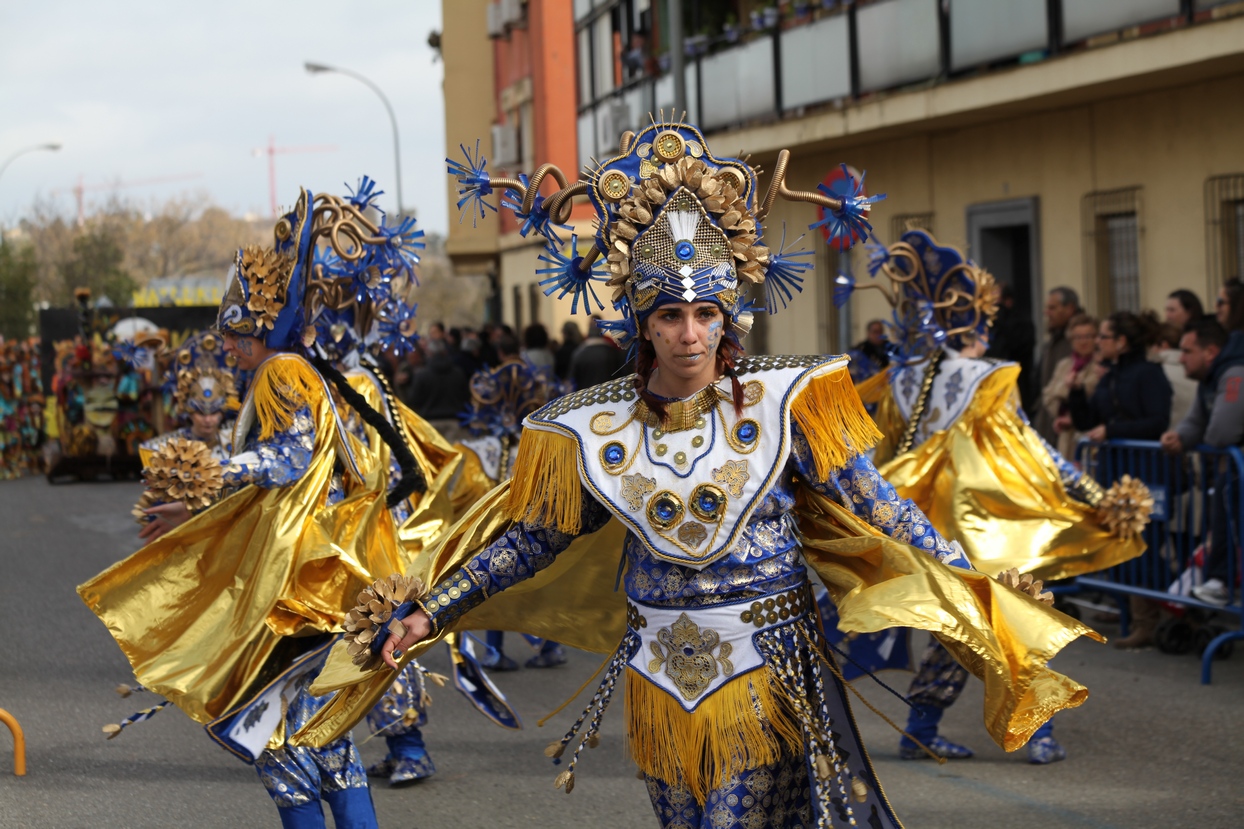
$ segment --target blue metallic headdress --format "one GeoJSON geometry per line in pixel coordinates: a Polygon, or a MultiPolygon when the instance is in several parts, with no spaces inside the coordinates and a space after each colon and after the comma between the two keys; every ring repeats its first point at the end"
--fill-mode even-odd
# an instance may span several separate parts
{"type": "Polygon", "coordinates": [[[784,179],[789,153],[783,149],[764,200],[758,198],[756,172],[745,160],[714,157],[700,131],[693,124],[661,122],[622,136],[619,155],[587,171],[585,179],[571,185],[554,165],[543,165],[528,179],[491,178],[485,158],[464,148],[466,163],[449,161],[449,171],[460,183],[458,208],[483,218],[493,188],[505,191],[509,198],[501,203],[515,211],[524,236],[534,229],[548,241],[542,260],[549,266],[539,270],[546,295],[572,298],[572,311],[604,309],[592,283],[605,281],[613,290],[613,305],[623,318],[599,324],[622,347],[634,346],[644,319],[655,309],[670,302],[714,301],[730,320],[729,334],[736,342],[750,330],[755,309],[745,296],[749,287],[765,285],[765,310],[773,314],[801,291],[810,251],[786,252],[784,242],[776,251],[764,244],[762,222],[777,197],[821,205],[826,214],[810,228],[825,228],[828,237],[842,244],[853,238],[866,238],[871,227],[865,219],[872,203],[885,196],[864,197],[858,189],[844,194],[788,191],[784,179]],[[576,236],[566,245],[554,230],[568,221],[572,198],[586,194],[595,209],[598,221],[594,247],[580,255],[576,236]],[[546,198],[539,196],[540,184],[551,175],[561,189],[546,198]],[[608,275],[593,264],[603,255],[608,275]]]}
{"type": "Polygon", "coordinates": [[[835,305],[842,306],[856,289],[872,289],[881,291],[894,309],[890,340],[899,361],[905,363],[921,361],[945,344],[958,347],[964,334],[985,335],[997,311],[998,290],[993,277],[953,247],[940,245],[926,230],[907,230],[896,243],[887,248],[870,244],[869,274],[874,279],[880,274],[891,283],[890,289],[877,282],[857,286],[853,277],[841,275],[837,278],[834,296],[835,305]]]}
{"type": "Polygon", "coordinates": [[[475,373],[470,380],[471,403],[459,418],[462,425],[475,437],[485,436],[518,438],[522,430],[522,422],[525,417],[568,391],[550,368],[537,366],[524,360],[511,359],[494,368],[485,368],[475,373]]]}
{"type": "Polygon", "coordinates": [[[203,331],[188,339],[171,354],[164,387],[167,391],[171,391],[178,414],[186,416],[194,412],[209,414],[237,408],[236,360],[225,353],[220,335],[211,331],[203,331]]]}

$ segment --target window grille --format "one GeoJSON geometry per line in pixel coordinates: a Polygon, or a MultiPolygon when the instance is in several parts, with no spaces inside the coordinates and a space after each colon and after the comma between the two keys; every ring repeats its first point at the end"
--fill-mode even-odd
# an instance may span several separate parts
{"type": "Polygon", "coordinates": [[[1084,272],[1086,296],[1095,306],[1091,309],[1101,316],[1120,310],[1139,311],[1141,307],[1141,289],[1140,239],[1143,233],[1141,187],[1087,193],[1082,200],[1082,221],[1084,272]]]}
{"type": "Polygon", "coordinates": [[[1226,279],[1244,277],[1244,173],[1212,177],[1206,180],[1204,189],[1206,222],[1207,294],[1212,297],[1226,279]]]}

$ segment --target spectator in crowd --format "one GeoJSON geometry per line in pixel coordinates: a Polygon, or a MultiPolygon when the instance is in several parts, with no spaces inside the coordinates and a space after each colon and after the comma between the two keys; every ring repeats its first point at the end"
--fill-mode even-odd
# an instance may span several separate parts
{"type": "Polygon", "coordinates": [[[552,369],[555,362],[554,354],[549,347],[549,338],[546,327],[539,323],[531,323],[523,332],[523,343],[522,358],[539,368],[545,368],[552,369]]]}
{"type": "Polygon", "coordinates": [[[1244,331],[1244,282],[1237,278],[1227,279],[1219,290],[1216,302],[1217,318],[1230,335],[1234,332],[1244,331]]]}
{"type": "Polygon", "coordinates": [[[868,322],[866,329],[866,338],[847,353],[851,359],[850,372],[853,382],[858,384],[887,368],[890,361],[886,348],[887,340],[884,322],[878,318],[868,322]]]}
{"type": "Polygon", "coordinates": [[[482,368],[484,363],[481,358],[482,344],[480,336],[477,332],[468,329],[463,332],[461,351],[460,364],[469,377],[482,368]],[[471,368],[469,373],[467,367],[471,368]]]}
{"type": "Polygon", "coordinates": [[[1033,369],[1036,340],[1035,326],[1029,317],[1016,311],[1013,285],[1007,284],[1002,286],[999,299],[999,308],[991,329],[988,349],[984,356],[1010,361],[1020,365],[1018,385],[1021,396],[1021,404],[1026,413],[1036,413],[1040,394],[1044,386],[1037,388],[1033,369]]]}
{"type": "MultiPolygon", "coordinates": [[[[423,341],[423,350],[426,360],[425,365],[415,370],[407,391],[405,402],[427,421],[448,421],[448,426],[457,427],[457,415],[469,402],[468,376],[455,364],[443,336],[437,339],[428,338],[423,341]]],[[[445,423],[433,423],[443,434],[445,423]]]]}
{"type": "Polygon", "coordinates": [[[446,336],[445,328],[443,322],[435,321],[429,327],[425,337],[430,340],[437,341],[443,341],[446,336]]]}
{"type": "MultiPolygon", "coordinates": [[[[1047,386],[1053,374],[1054,368],[1060,361],[1071,354],[1071,345],[1066,336],[1066,328],[1071,319],[1081,312],[1078,295],[1073,289],[1064,286],[1052,289],[1047,296],[1044,310],[1047,327],[1048,338],[1041,350],[1039,365],[1039,383],[1042,390],[1047,386]]],[[[1040,435],[1051,444],[1057,442],[1057,435],[1053,428],[1053,420],[1044,407],[1039,407],[1034,425],[1040,435]]]]}
{"type": "Polygon", "coordinates": [[[576,389],[584,389],[617,378],[628,364],[625,355],[612,341],[604,337],[599,328],[599,316],[592,315],[588,328],[587,337],[572,357],[570,369],[570,379],[576,389]]]}
{"type": "Polygon", "coordinates": [[[1183,365],[1180,343],[1184,328],[1177,328],[1172,323],[1162,323],[1158,328],[1157,341],[1149,356],[1150,360],[1161,365],[1173,391],[1170,428],[1172,429],[1187,414],[1196,394],[1197,382],[1187,374],[1183,365]]]}
{"type": "Polygon", "coordinates": [[[1056,448],[1061,455],[1069,460],[1075,457],[1075,447],[1081,436],[1074,428],[1070,414],[1068,400],[1073,382],[1078,382],[1087,396],[1091,398],[1106,368],[1095,358],[1098,322],[1094,317],[1081,313],[1070,320],[1066,327],[1066,336],[1072,347],[1072,353],[1063,359],[1055,366],[1050,381],[1042,391],[1042,405],[1047,414],[1054,418],[1053,423],[1057,436],[1056,448]]]}
{"type": "MultiPolygon", "coordinates": [[[[1215,318],[1205,317],[1190,323],[1181,340],[1182,363],[1189,378],[1199,381],[1196,398],[1186,415],[1174,429],[1162,435],[1160,444],[1170,453],[1186,452],[1203,443],[1219,448],[1244,445],[1244,331],[1228,332],[1215,318]]],[[[1232,516],[1232,508],[1238,503],[1240,483],[1234,465],[1229,465],[1217,477],[1212,498],[1209,551],[1204,570],[1205,581],[1192,590],[1194,596],[1209,603],[1222,605],[1228,602],[1231,570],[1229,563],[1233,548],[1238,561],[1239,515],[1232,516]]]]}
{"type": "Polygon", "coordinates": [[[569,378],[571,361],[575,352],[585,339],[576,321],[568,320],[562,325],[562,342],[556,351],[555,356],[554,371],[560,379],[565,380],[569,378]]]}
{"type": "Polygon", "coordinates": [[[1121,310],[1100,321],[1097,348],[1107,369],[1091,396],[1086,391],[1083,382],[1072,381],[1068,401],[1074,427],[1095,442],[1111,439],[1158,440],[1169,425],[1172,395],[1172,389],[1161,367],[1146,359],[1147,348],[1156,340],[1157,320],[1121,310]]]}
{"type": "Polygon", "coordinates": [[[479,333],[480,349],[478,356],[482,365],[495,366],[499,364],[498,356],[494,345],[496,337],[502,333],[497,323],[487,322],[482,325],[479,333]]]}
{"type": "Polygon", "coordinates": [[[1201,301],[1192,291],[1185,289],[1179,289],[1169,294],[1164,307],[1164,318],[1165,322],[1174,326],[1182,334],[1190,322],[1201,318],[1205,313],[1201,301]]]}

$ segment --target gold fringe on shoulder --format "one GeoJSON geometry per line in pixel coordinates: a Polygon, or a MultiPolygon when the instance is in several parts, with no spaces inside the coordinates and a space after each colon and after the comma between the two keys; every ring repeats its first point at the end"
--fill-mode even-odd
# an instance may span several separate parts
{"type": "Polygon", "coordinates": [[[683,781],[700,805],[704,805],[710,791],[726,778],[748,769],[777,763],[784,750],[802,751],[801,727],[795,713],[765,667],[744,674],[718,688],[692,712],[687,712],[671,695],[628,667],[626,673],[627,740],[632,758],[642,772],[665,781],[683,781]]]}
{"type": "Polygon", "coordinates": [[[882,436],[865,408],[851,380],[849,370],[845,367],[813,379],[794,401],[791,412],[808,441],[820,477],[825,480],[833,470],[841,467],[852,458],[872,447],[882,436]]]}
{"type": "Polygon", "coordinates": [[[310,364],[302,358],[290,355],[275,357],[262,364],[255,377],[252,397],[258,422],[261,426],[260,440],[269,440],[277,430],[284,431],[291,427],[295,412],[304,405],[314,410],[322,400],[325,393],[323,380],[310,364]]]}
{"type": "Polygon", "coordinates": [[[515,462],[506,513],[512,520],[549,527],[568,534],[577,535],[581,527],[581,507],[578,444],[574,439],[555,432],[524,429],[515,462]]]}
{"type": "Polygon", "coordinates": [[[876,373],[855,386],[856,390],[860,397],[862,402],[868,405],[879,403],[884,395],[888,388],[892,369],[887,369],[876,373]]]}

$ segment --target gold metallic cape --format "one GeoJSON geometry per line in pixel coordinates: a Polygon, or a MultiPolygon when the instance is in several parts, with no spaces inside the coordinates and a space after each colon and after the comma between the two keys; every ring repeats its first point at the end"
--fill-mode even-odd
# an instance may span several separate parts
{"type": "Polygon", "coordinates": [[[1139,537],[1122,541],[1097,522],[1094,509],[1070,497],[1062,483],[1057,468],[1041,440],[1016,410],[1015,399],[1019,366],[1004,366],[983,379],[967,408],[951,428],[936,432],[922,444],[896,457],[895,446],[907,425],[895,403],[886,372],[875,376],[859,386],[862,399],[878,404],[876,419],[885,437],[876,448],[874,460],[880,474],[895,487],[899,495],[915,502],[944,537],[960,541],[975,568],[991,575],[1013,567],[1047,581],[1101,570],[1140,555],[1146,547],[1139,537]]]}
{"type": "MultiPolygon", "coordinates": [[[[986,686],[986,724],[993,739],[1009,751],[1022,746],[1037,727],[1056,711],[1083,703],[1088,690],[1044,666],[1056,652],[1079,635],[1097,635],[1077,622],[981,574],[944,566],[925,553],[885,537],[846,511],[810,492],[801,492],[797,518],[805,539],[804,555],[839,603],[842,631],[864,633],[898,625],[933,631],[986,686]]],[[[406,654],[405,660],[415,658],[450,631],[484,628],[522,631],[599,653],[613,652],[625,631],[625,596],[615,590],[624,533],[621,523],[612,519],[601,531],[578,538],[548,569],[494,596],[406,654]]],[[[313,687],[313,693],[338,693],[292,740],[295,744],[322,745],[347,732],[383,695],[394,675],[386,668],[364,675],[352,664],[343,647],[337,646],[313,687]]],[[[414,572],[432,584],[459,568],[511,526],[509,482],[493,490],[464,517],[432,553],[427,568],[414,572]]]]}
{"type": "Polygon", "coordinates": [[[194,719],[205,724],[243,702],[282,637],[334,631],[364,585],[402,568],[394,525],[383,499],[385,467],[361,462],[356,474],[351,452],[359,449],[357,442],[339,427],[324,380],[300,357],[279,354],[259,368],[246,402],[259,412],[261,428],[290,417],[297,406],[288,397],[291,388],[309,405],[316,430],[312,462],[306,474],[291,486],[272,490],[248,485],[79,587],[79,595],[107,626],[145,687],[165,696],[194,719]],[[340,458],[346,469],[346,499],[326,507],[334,463],[340,458]]]}
{"type": "MultiPolygon", "coordinates": [[[[397,427],[401,430],[427,482],[427,491],[406,499],[412,513],[397,530],[402,552],[402,570],[410,566],[414,559],[449,529],[455,516],[451,499],[450,485],[462,462],[462,453],[446,441],[436,429],[402,402],[386,394],[368,372],[354,371],[346,375],[351,386],[362,395],[373,409],[387,415],[391,405],[398,417],[397,427]]],[[[387,476],[390,467],[391,449],[370,426],[364,424],[370,448],[364,451],[367,466],[384,470],[387,476]]],[[[388,574],[379,572],[378,577],[388,574]]]]}
{"type": "Polygon", "coordinates": [[[456,443],[453,448],[462,455],[462,465],[457,479],[454,483],[451,496],[453,504],[454,520],[459,519],[498,483],[487,475],[475,451],[461,443],[456,443]]]}

